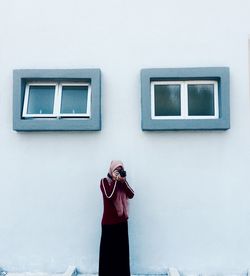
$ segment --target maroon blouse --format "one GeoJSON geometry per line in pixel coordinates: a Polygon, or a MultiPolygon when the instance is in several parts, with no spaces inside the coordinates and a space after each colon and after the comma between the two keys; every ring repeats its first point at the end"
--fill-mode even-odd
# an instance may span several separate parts
{"type": "Polygon", "coordinates": [[[123,222],[127,220],[127,219],[124,215],[124,213],[120,218],[118,215],[115,207],[113,201],[115,197],[117,192],[119,189],[124,190],[124,191],[129,199],[133,198],[134,194],[134,192],[127,182],[128,181],[122,182],[117,182],[116,187],[115,185],[115,181],[111,180],[113,181],[110,184],[107,179],[108,178],[101,179],[100,186],[103,196],[104,210],[102,220],[102,224],[115,224],[123,222]]]}

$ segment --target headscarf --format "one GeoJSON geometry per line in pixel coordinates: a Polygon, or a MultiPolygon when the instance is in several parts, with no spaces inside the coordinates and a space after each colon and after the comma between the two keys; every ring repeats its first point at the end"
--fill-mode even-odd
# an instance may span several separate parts
{"type": "MultiPolygon", "coordinates": [[[[123,213],[125,217],[128,218],[128,199],[126,194],[121,188],[120,190],[119,186],[115,188],[117,189],[116,194],[116,195],[113,201],[115,207],[118,215],[119,217],[123,215],[123,213]]],[[[122,161],[118,160],[115,160],[111,161],[109,172],[109,176],[111,176],[112,178],[114,170],[120,166],[124,169],[124,165],[123,165],[122,161]]]]}

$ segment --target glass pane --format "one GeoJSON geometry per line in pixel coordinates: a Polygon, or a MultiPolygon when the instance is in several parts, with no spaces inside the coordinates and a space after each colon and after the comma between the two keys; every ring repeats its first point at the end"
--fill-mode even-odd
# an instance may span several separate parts
{"type": "Polygon", "coordinates": [[[55,93],[55,86],[33,86],[31,85],[29,89],[28,109],[27,112],[29,114],[53,114],[54,99],[55,93]]]}
{"type": "Polygon", "coordinates": [[[181,107],[180,90],[181,86],[180,85],[176,85],[172,84],[174,85],[156,85],[154,86],[155,92],[155,116],[180,116],[181,114],[181,107]]]}
{"type": "Polygon", "coordinates": [[[87,111],[87,105],[88,87],[86,86],[63,86],[62,91],[61,112],[62,113],[73,114],[86,113],[87,111]]]}
{"type": "Polygon", "coordinates": [[[188,85],[188,114],[191,116],[213,116],[215,112],[214,109],[214,85],[212,84],[195,84],[193,85],[188,85]]]}

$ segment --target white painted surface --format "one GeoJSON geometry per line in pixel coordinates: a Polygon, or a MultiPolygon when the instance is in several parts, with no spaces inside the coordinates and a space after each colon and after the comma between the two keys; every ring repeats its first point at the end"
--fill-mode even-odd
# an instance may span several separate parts
{"type": "Polygon", "coordinates": [[[175,268],[170,267],[168,270],[168,275],[171,276],[180,276],[180,275],[177,269],[175,268]]]}
{"type": "Polygon", "coordinates": [[[45,0],[41,1],[23,0],[1,0],[0,7],[0,173],[0,266],[10,271],[39,271],[58,272],[65,271],[68,263],[74,264],[81,272],[96,273],[98,266],[98,255],[102,201],[99,185],[100,178],[105,176],[111,159],[123,159],[128,173],[128,180],[137,194],[131,202],[130,232],[131,269],[133,273],[164,271],[170,266],[199,272],[241,271],[249,268],[250,216],[249,170],[250,158],[250,103],[249,99],[248,42],[250,31],[250,2],[246,0],[239,1],[157,0],[153,1],[137,0],[109,0],[103,1],[91,0],[45,0]],[[142,132],[140,128],[140,69],[154,67],[196,67],[200,66],[229,66],[231,71],[231,129],[227,131],[142,132]],[[103,130],[99,132],[18,133],[12,130],[12,70],[20,68],[102,68],[103,130]]]}

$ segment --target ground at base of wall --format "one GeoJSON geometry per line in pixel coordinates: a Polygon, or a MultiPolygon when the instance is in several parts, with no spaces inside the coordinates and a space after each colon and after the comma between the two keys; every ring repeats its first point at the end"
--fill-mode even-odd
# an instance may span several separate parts
{"type": "MultiPolygon", "coordinates": [[[[64,274],[55,274],[39,273],[34,273],[26,272],[24,273],[7,273],[7,275],[5,276],[61,276],[64,274]]],[[[131,276],[165,276],[168,274],[131,274],[131,276]]],[[[80,276],[98,276],[98,274],[77,274],[80,276]]]]}
{"type": "MultiPolygon", "coordinates": [[[[193,272],[179,271],[175,269],[169,269],[169,272],[163,273],[154,273],[156,274],[145,273],[131,274],[131,276],[250,276],[250,271],[248,271],[240,273],[203,273],[193,272]]],[[[70,266],[65,273],[54,273],[32,272],[26,272],[18,273],[6,272],[6,275],[3,276],[98,276],[98,274],[81,273],[77,273],[77,272],[75,268],[76,267],[70,266]]],[[[1,272],[0,275],[1,276],[1,272]]]]}
{"type": "MultiPolygon", "coordinates": [[[[7,275],[5,276],[61,276],[64,274],[55,274],[39,273],[34,273],[26,272],[24,273],[7,273],[7,275]]],[[[131,276],[158,276],[162,275],[163,276],[168,274],[131,274],[131,276]]],[[[77,274],[80,276],[98,276],[98,274],[77,274]]]]}

